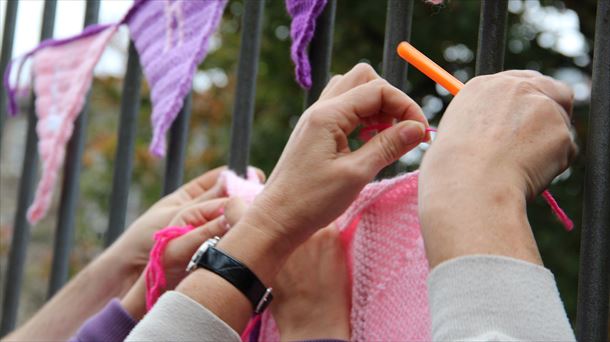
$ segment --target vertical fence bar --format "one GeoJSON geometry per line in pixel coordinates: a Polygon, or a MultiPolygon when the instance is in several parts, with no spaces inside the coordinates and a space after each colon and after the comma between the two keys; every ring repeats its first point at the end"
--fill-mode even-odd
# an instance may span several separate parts
{"type": "MultiPolygon", "coordinates": [[[[31,204],[37,172],[37,165],[38,161],[36,125],[37,121],[35,110],[35,100],[32,94],[29,105],[28,124],[25,153],[19,188],[17,208],[8,262],[8,268],[5,278],[5,288],[2,311],[2,317],[0,329],[0,336],[4,336],[14,329],[16,323],[20,293],[23,277],[24,265],[27,254],[27,247],[30,237],[30,227],[26,217],[27,208],[31,204]]],[[[44,5],[42,25],[40,38],[41,41],[52,37],[54,26],[57,0],[47,0],[44,5]]]]}
{"type": "Polygon", "coordinates": [[[113,183],[111,196],[109,225],[106,233],[105,242],[106,247],[112,244],[117,237],[123,232],[126,218],[126,214],[132,174],[132,163],[134,154],[137,119],[140,107],[140,91],[142,74],[139,59],[138,53],[132,41],[129,46],[127,69],[123,86],[121,104],[121,112],[114,170],[113,177],[113,183]]]}
{"type": "Polygon", "coordinates": [[[490,0],[488,1],[481,1],[480,20],[479,26],[478,45],[476,63],[476,75],[482,75],[500,72],[504,67],[504,60],[506,41],[507,13],[508,9],[508,0],[490,0]]]}
{"type": "Polygon", "coordinates": [[[329,73],[331,64],[336,7],[336,0],[329,0],[326,7],[317,20],[315,33],[310,45],[309,56],[312,68],[312,87],[306,92],[305,103],[305,108],[316,102],[329,79],[329,73]]]}
{"type": "MultiPolygon", "coordinates": [[[[5,22],[3,31],[2,50],[0,53],[0,76],[3,76],[6,68],[11,59],[13,47],[17,12],[19,1],[8,1],[6,5],[5,22]]],[[[2,141],[4,122],[6,114],[7,94],[3,86],[0,92],[0,156],[2,149],[2,141]]]]}
{"type": "MultiPolygon", "coordinates": [[[[401,41],[410,41],[414,0],[388,0],[387,8],[384,47],[382,69],[382,75],[392,85],[406,92],[406,81],[408,64],[399,57],[396,52],[396,48],[401,41]]],[[[386,178],[393,177],[401,171],[399,162],[395,162],[386,167],[379,173],[378,178],[386,178]]]]}
{"type": "Polygon", "coordinates": [[[406,92],[406,84],[408,64],[397,55],[396,48],[401,41],[410,41],[414,0],[389,0],[387,6],[385,34],[382,68],[382,75],[392,85],[406,92]]]}
{"type": "Polygon", "coordinates": [[[165,177],[162,195],[166,195],[177,189],[182,183],[185,157],[188,138],[188,129],[191,112],[192,94],[185,96],[183,106],[176,119],[173,123],[170,130],[170,136],[165,168],[165,177]]]}
{"type": "MultiPolygon", "coordinates": [[[[81,160],[84,148],[86,137],[87,114],[89,103],[90,92],[89,93],[82,111],[75,122],[73,134],[68,144],[62,184],[61,198],[54,242],[54,248],[50,280],[48,291],[48,298],[50,298],[64,285],[68,278],[69,264],[69,259],[73,244],[73,239],[75,223],[75,211],[78,202],[81,166],[81,160]]],[[[88,0],[85,12],[84,27],[97,23],[100,5],[100,0],[88,0]]]]}
{"type": "Polygon", "coordinates": [[[244,11],[242,19],[242,25],[241,42],[237,75],[237,84],[233,114],[229,160],[229,168],[241,176],[245,176],[249,159],[251,130],[254,110],[256,87],[256,76],[258,68],[260,45],[261,28],[264,6],[264,1],[258,0],[244,0],[244,11]]]}
{"type": "Polygon", "coordinates": [[[610,266],[610,156],[608,152],[610,148],[610,39],[610,0],[598,0],[592,74],[593,76],[587,147],[587,160],[584,186],[583,219],[581,237],[577,316],[577,333],[579,341],[608,341],[609,286],[610,266]]]}

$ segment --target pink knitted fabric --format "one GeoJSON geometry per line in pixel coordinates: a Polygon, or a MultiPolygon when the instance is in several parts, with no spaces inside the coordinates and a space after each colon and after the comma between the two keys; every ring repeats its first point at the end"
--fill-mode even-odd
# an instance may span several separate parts
{"type": "Polygon", "coordinates": [[[309,89],[312,83],[311,76],[311,67],[309,59],[308,50],[309,44],[314,36],[317,18],[321,14],[327,3],[327,0],[286,0],[286,7],[288,12],[292,19],[290,33],[292,41],[291,48],[291,58],[295,65],[295,70],[297,82],[305,89],[309,89]]]}
{"type": "Polygon", "coordinates": [[[155,1],[137,0],[125,20],[129,27],[131,37],[139,53],[143,71],[151,89],[153,137],[150,147],[151,154],[164,157],[166,148],[165,135],[182,106],[184,98],[191,89],[193,77],[198,65],[207,54],[209,37],[216,31],[226,4],[227,0],[186,1],[180,0],[171,0],[155,1]]]}
{"type": "MultiPolygon", "coordinates": [[[[430,319],[428,304],[426,280],[428,273],[428,265],[419,226],[417,202],[417,172],[369,184],[363,190],[357,199],[336,222],[348,244],[347,254],[352,276],[352,309],[351,313],[352,339],[357,341],[368,340],[383,341],[414,340],[430,340],[430,319]]],[[[228,171],[223,174],[228,195],[236,195],[252,200],[264,187],[256,181],[247,181],[236,176],[228,171]]],[[[262,318],[260,341],[279,341],[279,333],[270,313],[265,311],[262,318]]]]}
{"type": "Polygon", "coordinates": [[[39,183],[34,200],[28,211],[27,216],[30,223],[35,224],[46,214],[51,202],[54,186],[57,180],[60,169],[64,162],[66,146],[72,135],[75,121],[83,107],[86,94],[92,84],[93,70],[111,36],[115,33],[117,26],[109,26],[94,34],[85,36],[79,39],[60,42],[56,45],[45,47],[36,51],[33,58],[34,90],[36,94],[37,132],[39,137],[38,148],[42,164],[42,177],[39,183]]]}
{"type": "Polygon", "coordinates": [[[172,240],[185,234],[194,229],[194,227],[189,225],[184,227],[167,227],[156,232],[153,237],[154,241],[155,241],[150,253],[149,261],[146,268],[145,278],[146,286],[146,309],[149,310],[151,309],[167,286],[163,265],[163,256],[166,248],[169,243],[172,240]]]}

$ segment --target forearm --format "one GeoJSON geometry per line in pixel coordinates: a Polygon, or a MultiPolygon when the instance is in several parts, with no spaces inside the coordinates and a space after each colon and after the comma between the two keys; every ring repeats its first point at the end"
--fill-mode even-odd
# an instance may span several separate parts
{"type": "Polygon", "coordinates": [[[73,335],[80,326],[90,317],[101,309],[113,298],[123,296],[133,284],[137,278],[137,271],[130,268],[121,257],[110,250],[107,250],[84,269],[64,287],[31,318],[27,322],[6,338],[8,340],[66,340],[73,335]]]}

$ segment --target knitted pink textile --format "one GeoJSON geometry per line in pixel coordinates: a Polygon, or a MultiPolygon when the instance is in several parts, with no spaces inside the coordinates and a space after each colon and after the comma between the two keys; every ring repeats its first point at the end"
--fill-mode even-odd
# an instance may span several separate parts
{"type": "Polygon", "coordinates": [[[327,0],[286,0],[286,7],[288,12],[292,19],[290,33],[292,41],[291,50],[291,58],[295,65],[296,78],[301,87],[307,89],[311,88],[311,67],[308,54],[308,47],[315,34],[316,20],[323,10],[327,3],[327,0]]]}
{"type": "Polygon", "coordinates": [[[131,37],[139,53],[143,71],[151,89],[153,137],[150,147],[151,153],[160,157],[165,155],[166,146],[165,135],[182,106],[184,98],[191,88],[193,77],[198,65],[207,54],[209,37],[216,31],[226,4],[227,0],[185,1],[173,1],[168,0],[156,1],[136,0],[133,9],[127,16],[125,20],[129,27],[131,37]]]}
{"type": "MultiPolygon", "coordinates": [[[[336,222],[348,244],[347,252],[352,276],[352,309],[351,313],[352,339],[356,341],[369,340],[381,341],[430,340],[431,323],[429,315],[426,280],[429,271],[418,220],[417,193],[418,172],[414,172],[367,185],[356,200],[336,222]]],[[[256,178],[247,181],[228,171],[223,173],[226,189],[229,195],[242,197],[250,201],[264,188],[256,178]]],[[[271,315],[268,311],[263,314],[260,341],[279,341],[279,333],[271,315]]]]}
{"type": "Polygon", "coordinates": [[[34,224],[44,217],[50,205],[54,188],[60,169],[64,162],[66,146],[72,135],[75,121],[83,107],[86,94],[92,84],[93,70],[111,36],[115,33],[117,26],[109,26],[93,34],[74,40],[68,40],[37,50],[33,58],[34,90],[36,94],[37,132],[39,137],[38,148],[42,164],[42,177],[39,183],[34,200],[28,211],[27,216],[30,223],[34,224]]]}
{"type": "Polygon", "coordinates": [[[189,225],[184,227],[167,227],[156,232],[153,237],[155,242],[151,250],[149,260],[145,271],[146,293],[146,309],[149,310],[151,309],[167,286],[163,265],[163,256],[166,248],[169,243],[172,240],[185,234],[194,229],[194,227],[189,225]]]}

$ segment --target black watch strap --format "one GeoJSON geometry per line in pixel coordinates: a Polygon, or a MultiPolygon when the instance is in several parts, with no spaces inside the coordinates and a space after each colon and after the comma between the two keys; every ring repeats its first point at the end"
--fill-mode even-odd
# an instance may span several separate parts
{"type": "Polygon", "coordinates": [[[204,253],[198,261],[197,266],[204,268],[218,275],[226,280],[234,286],[248,298],[252,304],[256,314],[261,313],[266,308],[273,298],[270,288],[266,288],[254,273],[243,264],[220,250],[210,246],[204,253]]]}

